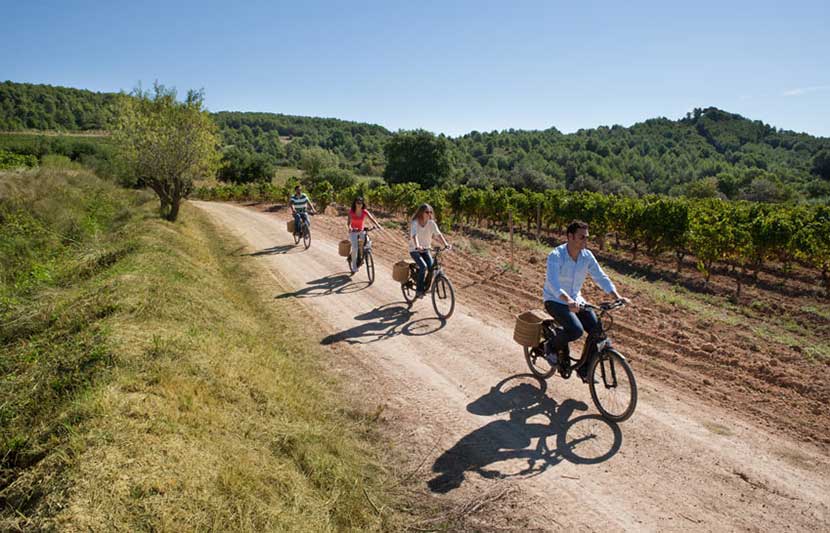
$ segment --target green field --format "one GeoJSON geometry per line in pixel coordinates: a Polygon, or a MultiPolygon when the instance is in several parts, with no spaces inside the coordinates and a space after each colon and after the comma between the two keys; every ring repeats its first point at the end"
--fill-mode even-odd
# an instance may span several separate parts
{"type": "Polygon", "coordinates": [[[396,528],[398,516],[383,486],[393,480],[384,468],[373,419],[338,396],[337,384],[319,373],[320,347],[303,343],[295,320],[297,308],[263,296],[280,289],[246,264],[233,238],[220,233],[195,209],[186,205],[180,223],[171,224],[158,219],[153,198],[145,193],[119,189],[89,173],[42,168],[35,171],[0,174],[0,369],[0,455],[2,463],[0,530],[151,530],[155,531],[370,530],[396,528]]]}

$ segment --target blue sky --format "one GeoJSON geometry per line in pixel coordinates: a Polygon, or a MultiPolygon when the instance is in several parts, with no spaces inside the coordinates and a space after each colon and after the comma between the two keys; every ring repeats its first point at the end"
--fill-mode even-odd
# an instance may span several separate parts
{"type": "Polygon", "coordinates": [[[147,87],[155,80],[178,89],[204,88],[210,110],[261,111],[340,118],[381,124],[393,130],[419,128],[456,136],[473,130],[557,128],[566,132],[601,125],[627,125],[657,116],[678,118],[695,107],[714,106],[787,129],[830,137],[830,1],[729,2],[613,1],[344,1],[178,2],[112,2],[0,0],[0,80],[69,86],[100,91],[132,90],[140,81],[147,87]]]}

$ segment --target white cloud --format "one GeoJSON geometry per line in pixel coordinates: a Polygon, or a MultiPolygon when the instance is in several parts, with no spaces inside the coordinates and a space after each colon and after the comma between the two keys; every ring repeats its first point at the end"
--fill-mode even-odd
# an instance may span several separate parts
{"type": "Polygon", "coordinates": [[[818,86],[798,88],[785,91],[782,96],[801,96],[805,94],[822,91],[830,90],[830,85],[824,85],[822,86],[818,86]]]}

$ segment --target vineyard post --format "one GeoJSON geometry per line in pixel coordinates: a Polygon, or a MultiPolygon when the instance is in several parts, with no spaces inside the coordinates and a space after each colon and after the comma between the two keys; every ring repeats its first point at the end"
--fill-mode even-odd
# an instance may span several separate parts
{"type": "Polygon", "coordinates": [[[536,240],[538,243],[540,239],[541,223],[541,203],[537,202],[536,207],[536,240]]]}
{"type": "Polygon", "coordinates": [[[514,230],[513,223],[513,214],[512,209],[508,211],[509,219],[509,226],[510,248],[510,263],[511,269],[514,268],[514,257],[513,234],[514,230]]]}

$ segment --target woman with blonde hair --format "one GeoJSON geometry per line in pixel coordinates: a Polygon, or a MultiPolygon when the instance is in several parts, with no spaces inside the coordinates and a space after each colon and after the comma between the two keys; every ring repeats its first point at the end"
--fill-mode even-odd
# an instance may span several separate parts
{"type": "Polygon", "coordinates": [[[433,208],[425,203],[419,206],[412,218],[409,243],[409,251],[418,269],[418,275],[416,293],[416,298],[422,297],[426,290],[424,283],[427,271],[434,264],[430,252],[431,241],[434,235],[438,236],[447,248],[451,247],[439,229],[435,221],[433,208]]]}

